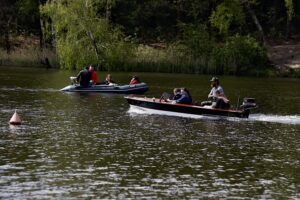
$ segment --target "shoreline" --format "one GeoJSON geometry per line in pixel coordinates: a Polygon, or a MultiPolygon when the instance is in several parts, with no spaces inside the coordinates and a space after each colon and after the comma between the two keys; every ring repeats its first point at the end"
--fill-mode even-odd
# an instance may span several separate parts
{"type": "MultiPolygon", "coordinates": [[[[158,48],[150,44],[148,45],[139,45],[140,50],[136,52],[138,54],[135,59],[127,63],[119,62],[120,65],[112,66],[103,66],[96,71],[123,72],[138,72],[161,73],[192,74],[208,75],[209,74],[214,74],[206,70],[210,66],[206,66],[202,63],[197,63],[197,61],[185,60],[175,60],[170,59],[168,60],[160,58],[159,56],[166,57],[166,52],[165,48],[158,48]]],[[[300,43],[294,42],[282,42],[278,44],[269,44],[267,47],[267,51],[269,62],[268,66],[261,70],[256,69],[250,70],[241,75],[237,75],[228,73],[214,73],[217,75],[226,75],[252,77],[283,77],[300,78],[300,43]]],[[[34,37],[23,37],[19,36],[14,41],[14,47],[9,55],[5,50],[0,50],[0,66],[8,66],[27,67],[60,69],[59,59],[54,50],[49,48],[42,51],[38,43],[38,38],[34,37]]]]}
{"type": "MultiPolygon", "coordinates": [[[[238,75],[240,76],[229,74],[219,74],[199,73],[187,73],[173,72],[169,72],[161,71],[163,72],[157,71],[119,71],[111,70],[113,71],[103,70],[95,70],[100,73],[102,72],[111,73],[131,73],[136,74],[134,73],[139,73],[164,74],[171,74],[178,75],[182,74],[189,75],[194,75],[213,76],[211,75],[222,76],[240,77],[251,78],[283,78],[300,79],[300,76],[294,72],[289,72],[274,74],[269,76],[267,75],[253,76],[255,75],[238,75]]],[[[52,68],[46,67],[47,66],[41,64],[37,65],[19,65],[21,64],[14,65],[13,63],[5,65],[2,65],[0,61],[0,68],[10,68],[8,67],[17,68],[22,68],[26,69],[26,68],[30,69],[31,68],[41,69],[52,70],[71,71],[78,72],[78,70],[76,69],[61,69],[57,67],[50,67],[52,68]]],[[[300,71],[300,70],[296,72],[299,73],[300,71]]]]}

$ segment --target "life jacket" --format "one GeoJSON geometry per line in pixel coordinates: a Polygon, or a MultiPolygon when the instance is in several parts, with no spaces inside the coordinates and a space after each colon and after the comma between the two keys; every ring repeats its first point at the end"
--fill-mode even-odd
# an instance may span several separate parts
{"type": "Polygon", "coordinates": [[[134,79],[135,80],[131,80],[129,84],[139,84],[139,82],[138,81],[134,79]]]}

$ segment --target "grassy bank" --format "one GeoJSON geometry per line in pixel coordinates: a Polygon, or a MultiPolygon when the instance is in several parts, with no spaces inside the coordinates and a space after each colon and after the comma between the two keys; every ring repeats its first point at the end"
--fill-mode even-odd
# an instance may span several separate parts
{"type": "MultiPolygon", "coordinates": [[[[231,42],[228,49],[225,44],[221,47],[215,46],[213,50],[209,50],[209,53],[205,52],[201,52],[197,54],[184,46],[177,44],[170,44],[134,45],[128,50],[120,49],[121,53],[116,52],[107,63],[101,64],[97,70],[108,71],[143,72],[183,73],[198,74],[219,74],[274,77],[272,76],[285,77],[295,77],[300,78],[300,69],[295,69],[281,70],[271,65],[262,66],[258,67],[251,65],[252,59],[241,60],[246,56],[250,54],[248,50],[244,50],[243,45],[240,45],[238,40],[237,44],[231,42]],[[235,74],[238,67],[244,70],[242,74],[235,74]],[[248,67],[243,69],[243,63],[247,63],[248,67]],[[241,54],[242,50],[245,53],[241,54]]],[[[5,51],[0,49],[0,65],[11,66],[49,67],[56,68],[60,68],[59,59],[54,50],[44,49],[42,52],[39,47],[38,39],[16,38],[17,44],[9,54],[5,51]],[[50,62],[47,65],[45,58],[50,62]]],[[[77,69],[78,70],[85,66],[79,66],[77,69]]],[[[92,64],[87,62],[86,65],[92,64]]]]}
{"type": "Polygon", "coordinates": [[[131,59],[127,59],[122,63],[118,63],[118,65],[111,63],[105,69],[109,71],[124,71],[147,72],[179,73],[200,74],[220,74],[235,75],[258,76],[277,76],[276,68],[268,64],[264,66],[261,65],[257,67],[249,65],[249,63],[245,63],[246,67],[239,67],[244,64],[239,59],[244,55],[239,55],[235,56],[229,55],[230,59],[225,58],[228,55],[213,55],[220,53],[211,51],[211,54],[196,54],[188,49],[179,45],[170,45],[162,47],[154,47],[147,45],[139,45],[135,50],[131,59]]]}
{"type": "Polygon", "coordinates": [[[29,47],[31,48],[23,49],[18,49],[10,52],[9,54],[5,51],[4,50],[0,50],[0,65],[10,66],[22,66],[27,67],[25,66],[34,67],[53,67],[57,68],[59,67],[59,63],[56,55],[53,51],[46,49],[45,48],[42,52],[39,48],[33,47],[29,47]],[[48,66],[46,59],[47,58],[48,58],[49,64],[48,66]]]}
{"type": "MultiPolygon", "coordinates": [[[[208,59],[204,57],[194,58],[183,53],[171,46],[169,47],[160,49],[151,47],[147,45],[139,45],[131,58],[123,59],[123,62],[112,62],[97,70],[110,71],[141,72],[151,72],[174,73],[204,74],[218,74],[218,68],[214,59],[208,59]]],[[[42,51],[37,47],[17,49],[8,54],[5,50],[0,50],[0,65],[11,66],[50,67],[45,64],[45,58],[48,58],[51,68],[60,68],[58,57],[53,50],[49,50],[47,49],[42,51]]],[[[261,71],[256,70],[248,73],[251,76],[272,76],[275,74],[273,69],[269,68],[261,71]]]]}
{"type": "Polygon", "coordinates": [[[9,53],[5,49],[0,48],[0,65],[10,66],[35,67],[54,67],[59,68],[59,62],[56,54],[53,50],[45,48],[46,49],[41,50],[40,45],[40,41],[38,36],[30,35],[32,36],[24,35],[19,35],[10,39],[10,45],[11,47],[9,53]],[[46,57],[47,59],[49,61],[46,61],[46,57]]]}

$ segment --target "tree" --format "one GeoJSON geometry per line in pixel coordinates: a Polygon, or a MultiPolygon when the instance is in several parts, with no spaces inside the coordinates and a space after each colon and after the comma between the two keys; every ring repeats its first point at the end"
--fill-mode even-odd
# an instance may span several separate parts
{"type": "Polygon", "coordinates": [[[105,64],[108,55],[115,46],[120,40],[120,32],[116,29],[111,29],[107,19],[102,17],[98,17],[96,7],[95,8],[96,3],[102,3],[102,1],[82,0],[73,1],[63,0],[58,0],[54,1],[48,1],[42,8],[42,12],[50,17],[53,25],[56,42],[56,47],[57,53],[60,59],[61,66],[68,69],[75,68],[80,68],[88,64],[94,63],[101,64],[99,63],[105,64]]]}
{"type": "Polygon", "coordinates": [[[14,0],[1,0],[0,3],[0,35],[1,33],[0,40],[0,44],[2,44],[7,52],[9,54],[11,50],[10,36],[11,34],[14,30],[16,26],[16,16],[14,10],[15,12],[15,5],[16,1],[14,0]]]}
{"type": "Polygon", "coordinates": [[[233,0],[225,0],[225,1],[217,6],[216,10],[212,12],[210,19],[211,24],[215,27],[219,29],[219,32],[227,36],[228,34],[229,29],[231,26],[236,24],[238,26],[242,25],[245,21],[245,16],[243,11],[240,5],[237,1],[233,0]]]}
{"type": "Polygon", "coordinates": [[[254,23],[255,24],[260,35],[260,38],[263,43],[266,44],[265,34],[263,29],[253,9],[252,9],[248,0],[239,0],[241,5],[243,5],[246,9],[250,15],[254,23]]]}
{"type": "Polygon", "coordinates": [[[287,15],[286,30],[285,38],[287,39],[289,37],[290,33],[290,25],[291,21],[294,16],[295,15],[294,10],[293,0],[284,0],[285,2],[286,11],[287,15]]]}

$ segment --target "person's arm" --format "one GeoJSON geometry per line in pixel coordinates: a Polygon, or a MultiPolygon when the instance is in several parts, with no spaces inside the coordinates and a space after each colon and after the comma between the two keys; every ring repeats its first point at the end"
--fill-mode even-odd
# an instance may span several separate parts
{"type": "Polygon", "coordinates": [[[224,91],[222,87],[218,87],[217,90],[220,94],[221,96],[225,96],[225,95],[224,91]]]}
{"type": "Polygon", "coordinates": [[[78,74],[76,79],[78,83],[80,80],[80,79],[82,71],[80,71],[79,74],[78,74]]]}
{"type": "Polygon", "coordinates": [[[225,96],[223,95],[221,95],[216,98],[221,99],[226,103],[229,103],[229,99],[225,96]]]}
{"type": "Polygon", "coordinates": [[[174,101],[177,103],[181,103],[185,100],[186,96],[184,95],[183,95],[178,99],[174,101]]]}
{"type": "Polygon", "coordinates": [[[229,100],[225,95],[221,95],[217,98],[224,99],[222,100],[226,103],[229,103],[229,100]]]}
{"type": "Polygon", "coordinates": [[[214,97],[213,92],[213,87],[208,95],[208,98],[213,98],[214,97]]]}

